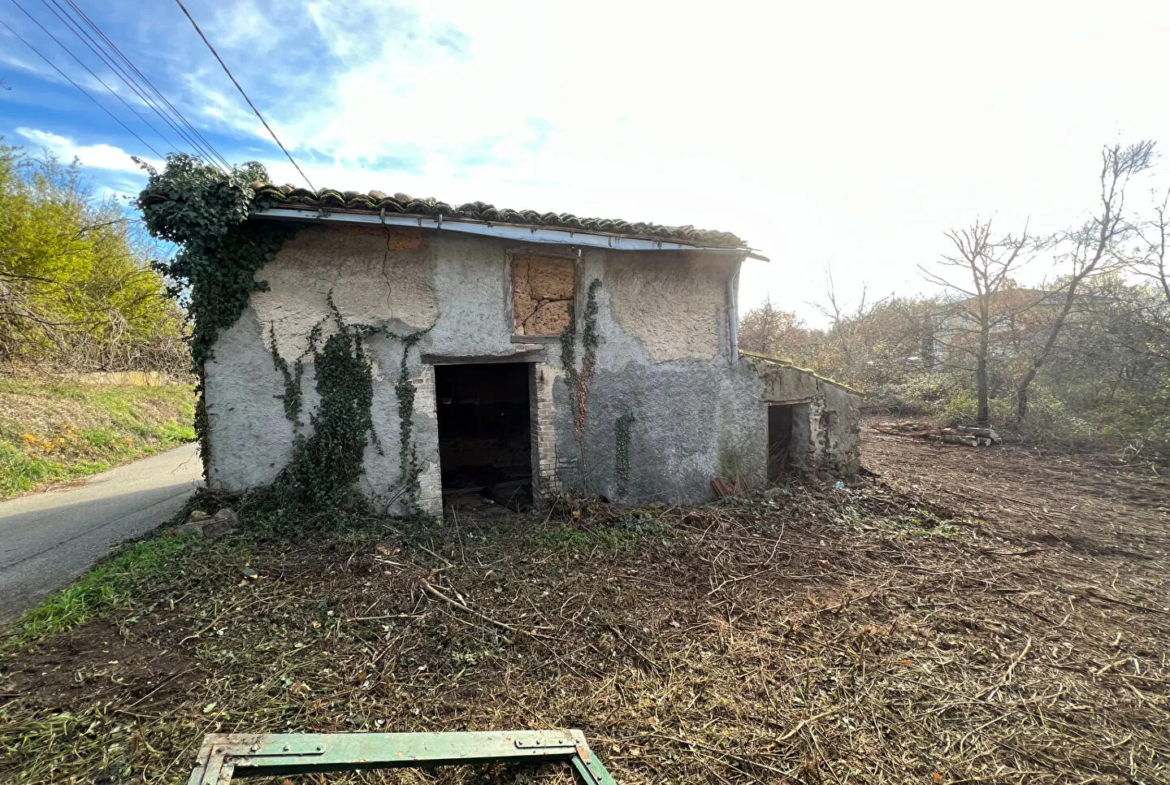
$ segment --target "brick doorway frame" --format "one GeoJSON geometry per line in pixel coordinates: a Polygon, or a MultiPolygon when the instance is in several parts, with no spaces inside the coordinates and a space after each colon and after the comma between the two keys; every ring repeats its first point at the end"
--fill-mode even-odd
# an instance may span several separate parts
{"type": "MultiPolygon", "coordinates": [[[[554,368],[544,362],[543,349],[506,355],[457,357],[423,356],[424,363],[416,400],[416,412],[426,406],[426,413],[435,419],[437,429],[439,405],[435,380],[435,366],[459,365],[522,364],[527,366],[530,443],[531,482],[534,505],[540,506],[559,490],[553,391],[557,374],[554,368]]],[[[443,515],[445,510],[442,485],[442,458],[437,454],[434,466],[420,474],[419,506],[428,513],[438,516],[443,515]]]]}

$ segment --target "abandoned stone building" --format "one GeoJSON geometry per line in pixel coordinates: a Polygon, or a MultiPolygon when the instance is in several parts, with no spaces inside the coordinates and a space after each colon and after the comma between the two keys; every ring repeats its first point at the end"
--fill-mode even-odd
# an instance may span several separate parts
{"type": "Polygon", "coordinates": [[[370,431],[356,488],[382,510],[400,511],[408,505],[439,514],[446,498],[486,488],[510,498],[520,491],[537,501],[560,491],[604,496],[619,503],[694,502],[710,498],[716,478],[746,485],[774,480],[790,467],[815,467],[846,475],[857,471],[859,459],[857,397],[845,387],[779,361],[741,353],[736,344],[739,265],[755,253],[733,234],[498,209],[479,203],[457,207],[398,195],[316,192],[257,183],[250,221],[285,222],[300,227],[258,274],[268,289],[254,292],[240,319],[220,332],[204,370],[209,482],[213,488],[238,491],[271,483],[290,460],[299,437],[312,430],[322,398],[313,358],[324,336],[346,324],[357,329],[372,370],[370,431]],[[296,366],[297,405],[290,408],[290,368],[296,366]]]}

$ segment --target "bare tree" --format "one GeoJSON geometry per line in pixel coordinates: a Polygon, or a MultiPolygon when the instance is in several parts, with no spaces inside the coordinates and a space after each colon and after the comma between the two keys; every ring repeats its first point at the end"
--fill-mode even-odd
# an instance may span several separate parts
{"type": "Polygon", "coordinates": [[[1131,177],[1151,167],[1155,146],[1153,141],[1145,140],[1123,147],[1119,144],[1104,147],[1101,154],[1102,165],[1099,177],[1100,187],[1098,212],[1081,227],[1068,231],[1060,241],[1070,248],[1058,258],[1067,265],[1068,273],[1064,280],[1063,301],[1051,324],[1048,336],[1017,386],[1017,415],[1021,420],[1027,417],[1029,387],[1050,355],[1077,299],[1078,290],[1085,281],[1108,266],[1106,261],[1117,244],[1131,229],[1124,216],[1125,189],[1131,177]]]}
{"type": "Polygon", "coordinates": [[[1163,359],[1170,359],[1170,268],[1170,188],[1158,195],[1156,191],[1152,218],[1138,223],[1132,228],[1139,242],[1131,254],[1124,257],[1123,262],[1129,270],[1151,281],[1157,294],[1156,298],[1143,298],[1131,299],[1130,306],[1143,326],[1157,338],[1152,341],[1147,339],[1140,342],[1143,352],[1155,355],[1163,359]]]}
{"type": "Polygon", "coordinates": [[[1020,236],[1006,235],[997,238],[992,231],[992,221],[976,220],[969,228],[947,231],[946,236],[955,248],[954,253],[942,256],[937,264],[945,270],[939,274],[920,266],[923,276],[932,283],[942,286],[961,297],[964,307],[959,317],[963,322],[953,327],[961,339],[948,341],[947,348],[966,353],[974,357],[978,424],[990,424],[990,390],[988,366],[993,332],[1013,317],[1014,309],[1008,306],[1003,295],[1012,280],[1012,274],[1032,258],[1027,254],[1034,248],[1034,239],[1029,235],[1027,224],[1020,236]]]}
{"type": "Polygon", "coordinates": [[[848,378],[856,378],[860,364],[865,361],[864,343],[869,319],[876,308],[887,301],[888,297],[873,302],[869,300],[868,286],[863,285],[858,302],[853,308],[847,308],[836,289],[832,268],[826,268],[825,302],[810,303],[831,323],[826,335],[826,342],[832,346],[839,357],[833,364],[836,372],[848,378]]]}
{"type": "Polygon", "coordinates": [[[1169,188],[1153,206],[1154,215],[1153,219],[1135,228],[1136,232],[1142,243],[1135,258],[1131,260],[1131,265],[1139,274],[1153,279],[1157,284],[1167,303],[1170,304],[1170,282],[1167,267],[1170,260],[1167,255],[1168,245],[1168,233],[1170,233],[1170,190],[1169,188]]]}

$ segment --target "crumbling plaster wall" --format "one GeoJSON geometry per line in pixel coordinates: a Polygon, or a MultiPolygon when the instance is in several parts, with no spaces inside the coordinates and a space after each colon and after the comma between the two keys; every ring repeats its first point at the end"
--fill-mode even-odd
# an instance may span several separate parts
{"type": "MultiPolygon", "coordinates": [[[[570,418],[558,417],[557,451],[562,460],[561,480],[567,487],[629,503],[692,503],[710,498],[712,478],[734,477],[749,485],[763,483],[767,467],[767,407],[770,402],[804,404],[798,411],[807,416],[793,430],[806,435],[798,449],[802,467],[850,476],[860,469],[858,397],[838,385],[798,369],[733,358],[730,332],[731,310],[727,290],[737,273],[739,262],[717,255],[586,251],[582,260],[582,285],[599,278],[597,328],[600,337],[594,377],[588,391],[588,412],[584,430],[578,438],[570,418]],[[629,477],[621,493],[617,476],[618,420],[630,416],[629,477]]],[[[558,385],[558,411],[573,409],[568,385],[558,385]]]]}
{"type": "MultiPolygon", "coordinates": [[[[212,488],[237,491],[271,483],[292,457],[294,430],[278,397],[284,393],[284,383],[266,348],[267,336],[255,310],[249,306],[231,327],[220,331],[212,357],[204,366],[204,397],[208,417],[210,456],[203,456],[209,482],[212,488]]],[[[317,404],[312,378],[305,378],[305,411],[311,411],[317,404]]]]}
{"type": "Polygon", "coordinates": [[[861,467],[860,420],[860,397],[829,382],[821,381],[825,412],[828,416],[824,423],[824,450],[820,465],[833,473],[848,477],[857,474],[861,467]]]}
{"type": "MultiPolygon", "coordinates": [[[[354,227],[309,226],[301,230],[256,277],[269,283],[270,291],[257,293],[237,323],[223,332],[205,369],[211,448],[209,475],[213,487],[238,491],[272,482],[293,454],[294,429],[282,410],[284,383],[268,349],[272,334],[281,356],[291,364],[305,353],[309,331],[318,323],[330,334],[329,294],[347,322],[386,326],[399,335],[430,328],[408,355],[407,374],[416,386],[413,433],[421,471],[418,501],[429,512],[441,510],[437,424],[431,362],[507,357],[538,349],[544,356],[533,366],[539,489],[599,493],[626,503],[699,501],[710,497],[712,478],[734,474],[755,483],[766,475],[768,385],[753,363],[732,358],[728,285],[739,268],[735,256],[686,253],[585,250],[574,262],[577,271],[575,313],[578,368],[585,354],[581,343],[589,282],[600,279],[596,324],[599,340],[584,429],[578,437],[558,340],[523,343],[515,334],[511,254],[544,252],[548,248],[448,232],[376,231],[354,227]],[[617,421],[630,415],[629,476],[622,494],[617,479],[617,421]]],[[[382,335],[366,340],[374,372],[373,422],[377,440],[367,447],[361,490],[381,509],[400,511],[398,406],[394,391],[402,357],[402,342],[382,335]]],[[[306,433],[317,402],[311,355],[305,365],[300,433],[306,433]]],[[[815,442],[848,454],[851,437],[830,430],[815,442]]],[[[830,390],[816,392],[844,423],[846,405],[830,390]]]]}
{"type": "MultiPolygon", "coordinates": [[[[602,281],[597,293],[599,342],[594,377],[588,391],[588,413],[583,432],[576,435],[572,418],[558,417],[557,449],[563,486],[629,503],[702,501],[711,495],[711,481],[729,466],[743,472],[745,479],[760,480],[766,467],[766,411],[760,403],[759,376],[746,372],[731,360],[730,319],[727,285],[739,268],[735,257],[662,252],[635,254],[605,251],[585,251],[582,261],[582,291],[596,278],[602,281]],[[617,471],[619,418],[633,416],[628,447],[630,474],[624,493],[620,492],[617,471]]],[[[557,386],[557,411],[572,411],[571,392],[567,385],[557,386]]],[[[587,305],[579,300],[578,315],[587,305]]],[[[579,315],[578,331],[584,327],[579,315]]]]}
{"type": "Polygon", "coordinates": [[[670,254],[668,259],[646,254],[641,258],[632,258],[628,255],[617,256],[604,265],[604,288],[611,293],[610,301],[614,316],[621,329],[644,347],[655,364],[677,360],[713,360],[727,336],[722,321],[727,312],[726,289],[728,277],[734,273],[735,263],[730,260],[695,254],[670,254]]]}
{"type": "Polygon", "coordinates": [[[433,276],[433,244],[423,242],[423,231],[416,229],[326,225],[306,227],[288,241],[273,262],[256,275],[269,283],[269,291],[254,293],[250,302],[262,325],[274,332],[278,350],[290,363],[307,349],[310,330],[328,316],[327,299],[332,292],[333,303],[349,322],[367,324],[399,324],[417,329],[432,324],[436,320],[437,309],[433,276]]]}
{"type": "Polygon", "coordinates": [[[512,254],[513,308],[516,334],[530,335],[558,335],[569,327],[576,286],[576,274],[574,259],[532,254],[516,253],[512,254]]]}
{"type": "MultiPolygon", "coordinates": [[[[304,397],[299,432],[308,435],[311,415],[318,403],[312,356],[306,352],[310,330],[320,324],[322,342],[335,328],[328,303],[329,295],[347,323],[386,327],[399,336],[430,329],[408,353],[406,373],[416,387],[412,424],[413,439],[420,466],[418,501],[423,508],[436,513],[441,506],[433,366],[421,359],[506,357],[534,347],[513,342],[511,279],[507,266],[508,243],[458,234],[329,225],[302,228],[255,278],[269,283],[269,291],[253,293],[249,306],[234,325],[221,332],[205,371],[211,450],[208,471],[212,487],[238,491],[271,483],[292,457],[295,432],[283,409],[284,380],[272,361],[271,344],[290,366],[299,358],[305,361],[302,389],[304,397]]],[[[367,445],[361,490],[377,507],[393,512],[401,510],[399,447],[400,422],[395,391],[403,354],[402,341],[375,334],[365,339],[374,378],[372,416],[376,440],[367,445]]],[[[560,361],[558,347],[550,345],[543,386],[553,387],[560,361]]],[[[557,415],[547,410],[541,417],[547,422],[557,415]]]]}

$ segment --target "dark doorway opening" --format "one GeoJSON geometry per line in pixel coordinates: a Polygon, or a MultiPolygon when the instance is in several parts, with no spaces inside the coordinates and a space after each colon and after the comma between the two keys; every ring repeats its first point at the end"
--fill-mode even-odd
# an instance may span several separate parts
{"type": "Polygon", "coordinates": [[[445,504],[495,504],[519,511],[532,505],[531,433],[529,399],[529,365],[521,363],[497,363],[436,366],[435,373],[440,461],[445,504]]]}
{"type": "Polygon", "coordinates": [[[769,482],[776,482],[785,474],[789,467],[793,433],[793,423],[794,405],[769,405],[768,410],[768,453],[767,476],[769,482]]]}

